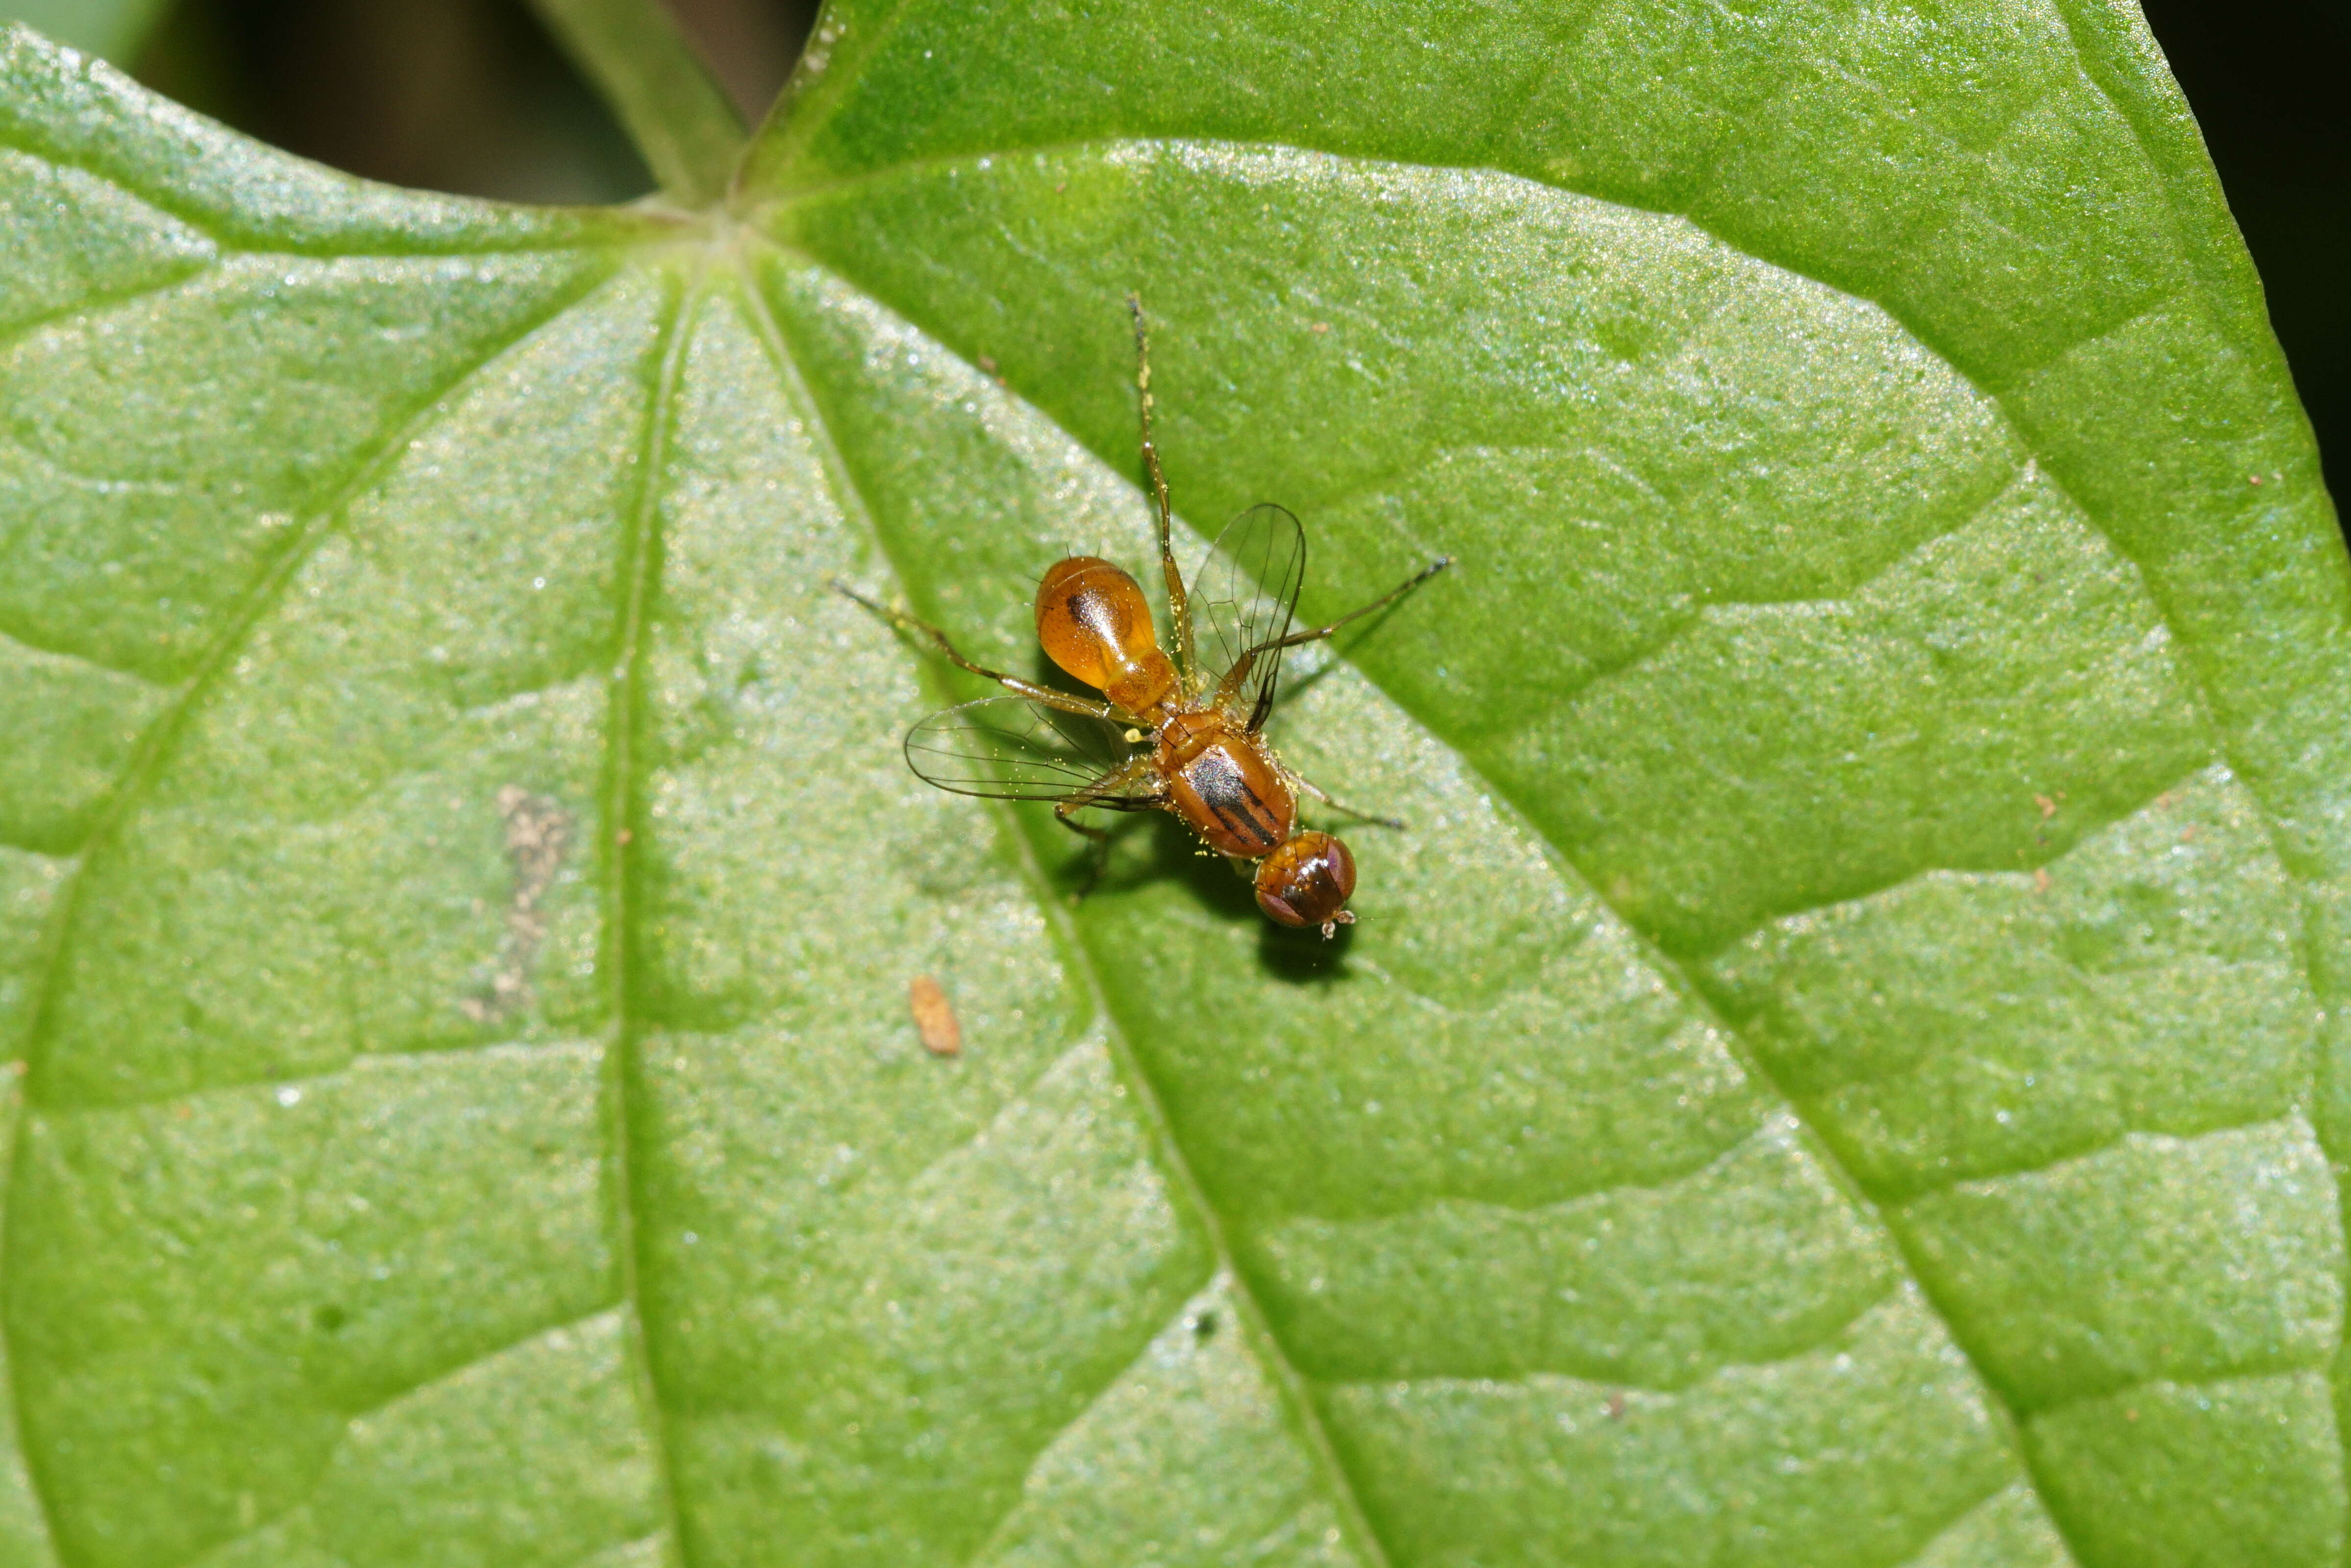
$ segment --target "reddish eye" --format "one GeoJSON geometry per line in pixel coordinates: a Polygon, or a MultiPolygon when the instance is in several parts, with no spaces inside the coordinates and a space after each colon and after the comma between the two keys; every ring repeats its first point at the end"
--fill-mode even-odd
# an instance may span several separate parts
{"type": "Polygon", "coordinates": [[[1268,917],[1281,925],[1301,927],[1348,923],[1345,905],[1355,886],[1356,875],[1353,856],[1342,841],[1329,834],[1311,831],[1296,834],[1278,847],[1260,863],[1255,881],[1258,904],[1268,917]]]}

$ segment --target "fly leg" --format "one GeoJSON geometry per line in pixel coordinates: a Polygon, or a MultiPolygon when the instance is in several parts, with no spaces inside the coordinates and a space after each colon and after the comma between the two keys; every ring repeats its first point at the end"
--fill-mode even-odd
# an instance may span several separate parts
{"type": "Polygon", "coordinates": [[[1106,873],[1112,835],[1108,830],[1078,821],[1074,813],[1083,808],[1074,798],[1056,803],[1053,816],[1057,822],[1091,841],[1091,852],[1088,856],[1089,868],[1083,880],[1069,899],[1072,904],[1079,903],[1096,886],[1106,873]]]}
{"type": "Polygon", "coordinates": [[[869,611],[904,634],[927,642],[935,652],[962,670],[997,683],[1025,698],[1055,709],[1114,721],[1121,717],[1120,711],[1107,703],[1084,699],[979,664],[958,652],[943,631],[905,612],[886,606],[856,591],[837,579],[831,583],[834,590],[869,611]]]}
{"type": "Polygon", "coordinates": [[[1112,831],[1078,821],[1075,813],[1111,798],[1135,799],[1137,785],[1146,786],[1155,800],[1160,793],[1153,755],[1145,753],[1058,802],[1053,814],[1057,822],[1092,841],[1092,868],[1071,901],[1081,902],[1099,883],[1107,870],[1112,831]]]}
{"type": "Polygon", "coordinates": [[[1406,826],[1401,819],[1377,815],[1353,808],[1337,800],[1317,785],[1299,775],[1290,774],[1291,781],[1327,808],[1367,823],[1400,830],[1406,826]]]}
{"type": "Polygon", "coordinates": [[[1197,674],[1195,633],[1186,586],[1172,548],[1172,516],[1168,492],[1152,431],[1154,396],[1151,391],[1146,322],[1138,295],[1131,292],[1127,298],[1134,321],[1137,358],[1142,455],[1155,504],[1156,539],[1166,587],[1179,674],[1187,694],[1194,692],[1197,674]]]}
{"type": "Polygon", "coordinates": [[[1223,677],[1217,691],[1218,703],[1225,703],[1244,688],[1249,671],[1260,654],[1327,638],[1351,622],[1391,606],[1454,563],[1451,557],[1440,557],[1386,594],[1322,626],[1295,632],[1244,650],[1223,677]]]}

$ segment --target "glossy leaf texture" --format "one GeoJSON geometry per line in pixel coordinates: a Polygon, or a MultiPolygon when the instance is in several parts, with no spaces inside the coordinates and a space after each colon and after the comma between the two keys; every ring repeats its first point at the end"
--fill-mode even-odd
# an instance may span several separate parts
{"type": "Polygon", "coordinates": [[[20,1046],[0,1282],[16,1445],[0,1479],[0,1561],[111,1568],[428,1563],[2131,1565],[2343,1561],[2341,1093],[2351,574],[2253,282],[2187,117],[2134,16],[2088,0],[1706,11],[1648,4],[1012,7],[836,4],[722,214],[537,214],[360,186],[235,140],[20,32],[0,58],[6,367],[0,391],[0,1021],[20,1046]],[[1189,559],[1228,516],[1262,500],[1295,510],[1311,541],[1302,615],[1325,619],[1449,552],[1458,570],[1287,673],[1271,734],[1307,775],[1408,828],[1354,827],[1362,923],[1336,945],[1266,927],[1239,882],[1166,824],[1141,822],[1090,898],[1048,814],[929,790],[897,748],[925,712],[972,695],[826,583],[901,597],[987,660],[1033,673],[1036,575],[1074,548],[1148,568],[1123,296],[1154,314],[1161,433],[1189,559]],[[951,1002],[961,1053],[926,1051],[907,998],[927,976],[951,1002]]]}

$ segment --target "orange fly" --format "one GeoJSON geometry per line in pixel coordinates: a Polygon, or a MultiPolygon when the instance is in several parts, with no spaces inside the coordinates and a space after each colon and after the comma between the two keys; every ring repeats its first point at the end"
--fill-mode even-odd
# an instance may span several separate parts
{"type": "Polygon", "coordinates": [[[1034,602],[1040,643],[1059,668],[1102,695],[1094,701],[984,666],[962,655],[940,630],[836,583],[841,591],[960,668],[1005,686],[1008,694],[961,705],[925,719],[907,735],[904,752],[915,774],[946,790],[991,798],[1052,801],[1061,823],[1105,846],[1109,832],[1077,819],[1081,810],[1168,810],[1236,863],[1252,864],[1258,906],[1282,926],[1319,926],[1326,938],[1355,917],[1346,907],[1357,880],[1352,852],[1333,834],[1300,827],[1298,800],[1302,793],[1349,815],[1401,826],[1350,810],[1285,765],[1261,735],[1274,704],[1283,650],[1329,637],[1346,624],[1392,605],[1452,563],[1441,557],[1381,598],[1322,626],[1290,631],[1306,559],[1303,531],[1292,513],[1270,503],[1249,508],[1225,528],[1187,587],[1174,556],[1169,497],[1154,439],[1147,335],[1140,303],[1133,296],[1144,462],[1155,500],[1158,550],[1167,590],[1174,656],[1160,647],[1148,601],[1135,579],[1111,561],[1085,555],[1063,559],[1046,571],[1034,602]],[[1196,628],[1196,605],[1215,657],[1204,665],[1196,628]]]}

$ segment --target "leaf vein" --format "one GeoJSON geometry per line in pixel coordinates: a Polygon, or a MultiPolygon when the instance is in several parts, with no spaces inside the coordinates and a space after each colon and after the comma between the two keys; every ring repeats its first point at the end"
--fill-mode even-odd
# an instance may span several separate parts
{"type": "Polygon", "coordinates": [[[637,777],[637,724],[643,705],[645,622],[657,567],[664,462],[676,408],[681,366],[704,284],[701,268],[688,283],[673,280],[655,350],[657,361],[638,449],[631,455],[637,480],[622,550],[621,647],[612,671],[609,728],[610,803],[604,820],[618,840],[608,863],[606,930],[616,1039],[607,1069],[605,1121],[613,1166],[611,1212],[622,1291],[629,1309],[624,1333],[631,1369],[646,1416],[672,1553],[681,1568],[691,1568],[662,1393],[646,1337],[641,1281],[649,1259],[637,1220],[643,1195],[637,1190],[631,1105],[640,1070],[641,1038],[631,988],[636,968],[632,871],[636,856],[625,827],[633,821],[642,794],[637,777]]]}
{"type": "Polygon", "coordinates": [[[1865,1301],[1813,1340],[1777,1354],[1750,1357],[1729,1355],[1712,1360],[1702,1376],[1683,1384],[1644,1384],[1612,1375],[1559,1366],[1520,1364],[1500,1372],[1468,1368],[1452,1371],[1418,1371],[1400,1376],[1356,1377],[1326,1380],[1325,1387],[1384,1389],[1421,1385],[1473,1383],[1497,1385],[1524,1384],[1539,1379],[1559,1379],[1667,1398],[1686,1398],[1728,1374],[1753,1373],[1795,1363],[1824,1352],[1867,1315],[1889,1303],[1903,1290],[1903,1281],[1890,1281],[1884,1291],[1865,1301]]]}
{"type": "Polygon", "coordinates": [[[1707,954],[1693,956],[1693,961],[1702,961],[1776,924],[1834,911],[1877,898],[1931,878],[1955,876],[2035,884],[2035,872],[2058,867],[2093,839],[2135,819],[2205,772],[2212,764],[2208,760],[2194,765],[2133,804],[2109,812],[2080,815],[2070,841],[2040,860],[2026,860],[2015,867],[1937,863],[1918,865],[1880,882],[1862,884],[1835,897],[1782,907],[1768,906],[1759,924],[1707,954]]]}
{"type": "Polygon", "coordinates": [[[57,308],[18,319],[0,332],[0,353],[7,352],[47,329],[109,311],[176,289],[215,269],[225,257],[235,253],[223,246],[212,256],[143,284],[123,289],[94,292],[57,308]]]}

